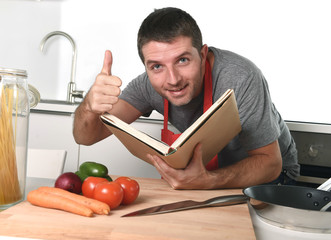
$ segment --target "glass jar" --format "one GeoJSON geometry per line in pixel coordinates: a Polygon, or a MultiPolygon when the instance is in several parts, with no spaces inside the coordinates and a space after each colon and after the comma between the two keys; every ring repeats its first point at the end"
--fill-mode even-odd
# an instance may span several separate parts
{"type": "Polygon", "coordinates": [[[24,200],[26,175],[28,131],[30,110],[28,94],[27,73],[25,70],[9,69],[0,68],[0,211],[24,200]]]}

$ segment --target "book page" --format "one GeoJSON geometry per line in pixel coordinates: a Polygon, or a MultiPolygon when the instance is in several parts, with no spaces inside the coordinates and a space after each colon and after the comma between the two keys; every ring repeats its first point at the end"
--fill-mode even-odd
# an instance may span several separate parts
{"type": "Polygon", "coordinates": [[[220,107],[221,107],[224,102],[233,94],[233,90],[229,89],[204,113],[188,128],[181,134],[171,146],[172,148],[176,149],[185,143],[185,141],[197,131],[212,114],[220,107]]]}
{"type": "Polygon", "coordinates": [[[188,138],[182,145],[178,147],[176,152],[163,158],[167,163],[169,165],[175,168],[181,169],[185,168],[191,159],[192,158],[195,146],[199,143],[202,145],[202,159],[205,166],[217,153],[218,153],[225,147],[227,143],[231,141],[241,130],[241,126],[237,108],[234,94],[231,94],[229,99],[223,103],[221,107],[210,116],[207,121],[198,128],[194,130],[194,134],[188,138]]]}
{"type": "MultiPolygon", "coordinates": [[[[165,143],[151,136],[136,129],[130,125],[111,114],[105,114],[101,116],[101,120],[106,124],[116,128],[128,134],[149,146],[153,148],[157,151],[164,155],[168,154],[172,149],[165,143]]],[[[118,133],[114,135],[118,136],[117,135],[120,133],[118,133]]]]}

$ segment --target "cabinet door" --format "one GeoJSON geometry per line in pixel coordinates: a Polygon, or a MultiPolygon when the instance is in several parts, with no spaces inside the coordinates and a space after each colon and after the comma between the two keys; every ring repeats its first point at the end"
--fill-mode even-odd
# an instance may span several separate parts
{"type": "Polygon", "coordinates": [[[48,149],[62,149],[67,151],[66,161],[64,167],[64,172],[75,172],[77,168],[78,162],[79,145],[75,143],[72,132],[73,124],[73,116],[69,114],[65,115],[42,113],[30,113],[29,133],[29,137],[28,144],[29,148],[48,149]]]}

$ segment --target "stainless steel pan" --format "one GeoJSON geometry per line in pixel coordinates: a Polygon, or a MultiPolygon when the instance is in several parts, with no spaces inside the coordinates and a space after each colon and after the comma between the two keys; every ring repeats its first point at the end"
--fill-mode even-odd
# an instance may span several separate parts
{"type": "Polygon", "coordinates": [[[267,222],[285,228],[310,232],[331,233],[331,206],[325,211],[320,211],[323,207],[329,203],[331,199],[331,194],[330,192],[307,187],[293,186],[263,185],[249,187],[243,190],[244,195],[249,197],[248,203],[261,218],[267,222]]]}

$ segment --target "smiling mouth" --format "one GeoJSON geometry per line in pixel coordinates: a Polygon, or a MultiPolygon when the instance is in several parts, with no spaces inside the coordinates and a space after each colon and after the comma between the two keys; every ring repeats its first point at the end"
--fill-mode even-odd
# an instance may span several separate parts
{"type": "Polygon", "coordinates": [[[179,92],[186,88],[186,84],[185,86],[179,88],[173,89],[168,89],[169,92],[179,92]]]}
{"type": "Polygon", "coordinates": [[[182,90],[183,88],[180,89],[170,90],[167,91],[174,92],[178,92],[182,90]]]}

